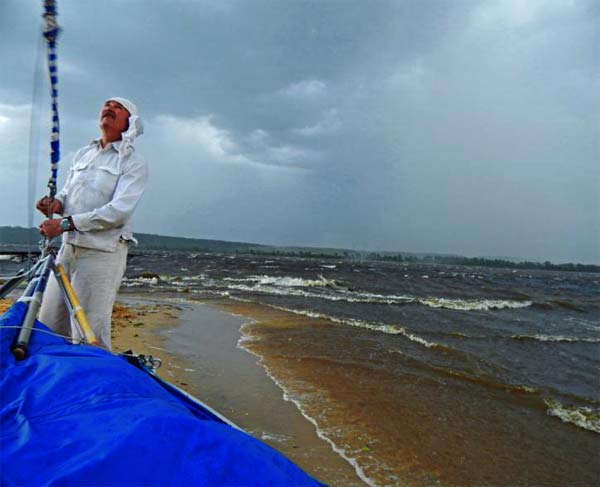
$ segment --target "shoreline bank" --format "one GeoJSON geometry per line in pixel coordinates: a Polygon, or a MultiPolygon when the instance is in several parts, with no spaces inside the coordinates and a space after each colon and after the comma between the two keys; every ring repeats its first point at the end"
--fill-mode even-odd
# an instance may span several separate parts
{"type": "Polygon", "coordinates": [[[120,295],[115,310],[113,323],[115,352],[131,349],[136,353],[150,354],[163,359],[163,365],[158,371],[159,375],[197,397],[251,434],[278,450],[310,474],[332,486],[364,486],[354,467],[333,450],[330,444],[318,436],[314,425],[285,394],[285,390],[267,374],[255,355],[240,346],[241,328],[251,323],[251,318],[233,313],[216,302],[174,300],[156,296],[139,296],[126,294],[120,295]]]}

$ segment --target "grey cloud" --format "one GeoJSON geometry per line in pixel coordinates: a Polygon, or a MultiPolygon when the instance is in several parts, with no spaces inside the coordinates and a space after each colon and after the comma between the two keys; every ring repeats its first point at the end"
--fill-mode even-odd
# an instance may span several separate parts
{"type": "MultiPolygon", "coordinates": [[[[150,159],[153,177],[147,200],[167,199],[168,205],[140,209],[137,219],[139,229],[153,232],[155,224],[175,234],[290,244],[334,245],[378,249],[400,249],[599,262],[598,228],[600,220],[598,148],[598,37],[600,9],[596,1],[555,2],[503,0],[493,2],[389,1],[369,2],[340,0],[289,2],[259,1],[149,1],[105,2],[65,0],[59,3],[63,30],[59,54],[65,154],[97,134],[95,116],[104,97],[118,94],[133,98],[150,123],[139,147],[150,159]],[[196,132],[183,137],[168,120],[196,121],[196,132]]],[[[37,41],[38,5],[12,0],[0,4],[0,26],[4,35],[0,53],[8,68],[0,90],[0,104],[25,105],[31,102],[32,65],[37,41]]],[[[10,157],[5,149],[0,155],[0,165],[10,157]]]]}

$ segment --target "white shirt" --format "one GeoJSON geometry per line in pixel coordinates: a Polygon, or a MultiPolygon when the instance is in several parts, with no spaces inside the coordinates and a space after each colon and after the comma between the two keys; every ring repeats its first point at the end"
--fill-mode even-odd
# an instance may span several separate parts
{"type": "Polygon", "coordinates": [[[148,173],[146,161],[133,150],[123,157],[119,156],[120,141],[109,143],[103,148],[98,140],[94,140],[91,144],[80,149],[75,155],[65,185],[56,197],[63,203],[63,216],[71,216],[77,230],[63,233],[63,242],[83,247],[105,251],[114,252],[121,237],[126,240],[133,240],[129,221],[144,191],[148,173]]]}

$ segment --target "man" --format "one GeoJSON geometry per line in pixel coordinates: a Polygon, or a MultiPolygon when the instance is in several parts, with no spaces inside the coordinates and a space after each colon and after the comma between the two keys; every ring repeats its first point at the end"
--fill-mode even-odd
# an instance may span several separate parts
{"type": "MultiPolygon", "coordinates": [[[[101,108],[99,122],[101,137],[78,151],[75,155],[65,184],[52,203],[45,197],[37,201],[36,208],[46,215],[57,214],[64,217],[47,219],[39,225],[40,232],[47,237],[52,238],[62,234],[63,242],[57,257],[57,262],[62,264],[85,311],[91,327],[102,347],[111,350],[110,326],[113,306],[125,268],[129,241],[133,239],[129,221],[144,191],[147,178],[147,164],[134,150],[133,140],[144,131],[135,105],[125,98],[110,98],[101,108]]],[[[46,290],[38,319],[58,333],[71,336],[76,340],[82,338],[82,334],[70,316],[56,279],[52,275],[46,290]]]]}

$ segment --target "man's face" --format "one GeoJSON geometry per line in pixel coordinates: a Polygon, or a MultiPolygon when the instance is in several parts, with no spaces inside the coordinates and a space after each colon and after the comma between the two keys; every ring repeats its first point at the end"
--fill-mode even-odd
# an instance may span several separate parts
{"type": "Polygon", "coordinates": [[[110,100],[103,105],[100,114],[100,127],[104,130],[108,130],[121,133],[128,128],[128,120],[130,115],[126,108],[116,101],[110,100]]]}

